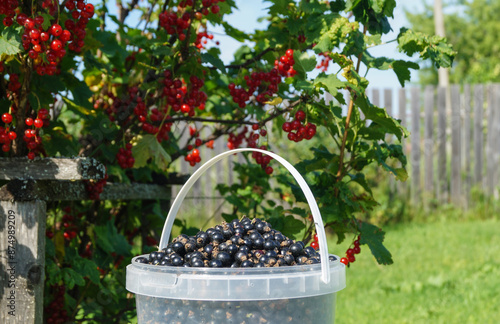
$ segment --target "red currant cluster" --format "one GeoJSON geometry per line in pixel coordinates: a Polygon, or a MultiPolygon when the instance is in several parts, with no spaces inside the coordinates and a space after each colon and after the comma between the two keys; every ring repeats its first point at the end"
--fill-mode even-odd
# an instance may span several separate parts
{"type": "Polygon", "coordinates": [[[19,80],[19,75],[14,73],[13,73],[9,75],[9,81],[7,87],[7,88],[10,93],[8,96],[11,97],[18,94],[19,91],[22,85],[21,84],[19,80]]]}
{"type": "Polygon", "coordinates": [[[204,81],[193,74],[190,78],[190,83],[189,88],[179,79],[173,79],[171,71],[164,71],[163,90],[163,97],[165,97],[168,105],[176,112],[180,112],[179,111],[192,117],[195,113],[194,109],[205,110],[205,103],[208,97],[205,92],[199,90],[204,86],[204,81]]]}
{"type": "Polygon", "coordinates": [[[238,104],[240,108],[244,108],[252,95],[256,95],[256,101],[262,104],[271,97],[278,91],[278,86],[281,82],[281,78],[277,69],[273,68],[270,72],[254,72],[250,75],[244,76],[248,90],[246,90],[242,87],[236,87],[236,83],[230,83],[228,86],[229,90],[234,102],[238,104]]]}
{"type": "MultiPolygon", "coordinates": [[[[262,169],[264,169],[267,175],[268,174],[269,175],[273,173],[273,169],[272,167],[268,165],[272,159],[269,155],[264,155],[263,153],[259,152],[252,152],[252,157],[256,162],[256,163],[261,165],[262,169]]],[[[264,145],[258,147],[263,150],[268,150],[268,148],[264,145]]]]}
{"type": "Polygon", "coordinates": [[[17,138],[17,134],[13,131],[11,131],[9,126],[13,119],[12,115],[9,113],[4,113],[1,118],[2,120],[5,124],[7,128],[1,127],[0,128],[0,144],[2,144],[2,151],[5,152],[10,152],[11,142],[17,138]]]}
{"type": "Polygon", "coordinates": [[[202,4],[203,8],[201,10],[202,15],[207,16],[209,13],[209,11],[214,14],[215,14],[219,13],[220,9],[220,7],[216,4],[220,2],[225,2],[225,0],[202,0],[202,4]]]}
{"type": "Polygon", "coordinates": [[[230,83],[228,86],[229,90],[234,102],[238,104],[240,108],[246,107],[247,103],[251,96],[255,96],[256,101],[262,105],[278,91],[278,85],[282,82],[281,77],[291,77],[295,76],[296,72],[293,68],[294,61],[292,49],[288,49],[285,55],[278,60],[275,61],[275,67],[268,72],[254,72],[249,75],[244,76],[248,89],[246,90],[242,87],[237,87],[235,83],[230,83]]]}
{"type": "Polygon", "coordinates": [[[179,40],[183,42],[186,38],[186,34],[185,30],[190,26],[190,22],[191,18],[189,12],[184,12],[181,17],[177,17],[179,12],[165,11],[159,14],[159,25],[165,29],[169,35],[173,35],[177,34],[179,40]]]}
{"type": "Polygon", "coordinates": [[[318,236],[316,233],[313,237],[313,240],[310,244],[310,246],[316,250],[320,249],[319,248],[319,245],[318,236]]]}
{"type": "Polygon", "coordinates": [[[234,134],[232,131],[229,135],[227,146],[229,150],[235,149],[239,148],[242,143],[245,138],[246,140],[246,135],[248,131],[248,127],[244,127],[238,134],[234,134]]]}
{"type": "Polygon", "coordinates": [[[131,143],[127,143],[125,147],[126,148],[120,148],[117,154],[116,155],[116,159],[118,163],[122,169],[133,168],[135,161],[134,157],[132,155],[132,145],[131,143]]]}
{"type": "Polygon", "coordinates": [[[346,257],[341,258],[340,262],[345,263],[343,264],[348,265],[351,263],[355,262],[356,258],[355,259],[355,254],[359,254],[361,250],[360,247],[360,236],[358,236],[356,240],[353,241],[350,248],[347,249],[346,253],[346,257]]]}
{"type": "Polygon", "coordinates": [[[74,216],[70,214],[71,212],[71,207],[67,207],[63,209],[65,213],[62,218],[62,223],[64,230],[64,231],[63,235],[66,240],[70,241],[77,237],[77,226],[74,222],[75,220],[74,216]]]}
{"type": "Polygon", "coordinates": [[[48,127],[50,123],[50,117],[49,112],[46,108],[41,108],[38,112],[35,119],[29,117],[25,119],[25,124],[27,127],[25,130],[23,138],[29,150],[27,157],[32,160],[38,155],[45,155],[44,150],[42,144],[42,139],[40,135],[40,129],[43,127],[48,127]]]}
{"type": "Polygon", "coordinates": [[[191,166],[195,166],[197,162],[198,163],[202,161],[201,160],[200,153],[198,149],[194,149],[190,152],[192,153],[187,154],[185,158],[185,161],[189,162],[189,163],[191,166]]]}
{"type": "Polygon", "coordinates": [[[15,14],[15,10],[19,5],[18,0],[5,0],[0,2],[0,15],[4,15],[7,16],[3,18],[3,25],[7,27],[11,26],[13,23],[13,19],[16,13],[15,14]]]}
{"type": "Polygon", "coordinates": [[[323,56],[323,57],[319,65],[316,66],[316,69],[319,69],[323,71],[324,72],[326,72],[329,66],[330,61],[332,60],[328,52],[322,52],[324,53],[319,53],[319,56],[323,56]]]}
{"type": "Polygon", "coordinates": [[[286,55],[281,56],[280,59],[275,61],[274,65],[275,67],[278,71],[281,76],[288,77],[293,77],[297,74],[293,67],[295,63],[293,56],[294,53],[292,49],[288,49],[285,54],[286,55]]]}
{"type": "Polygon", "coordinates": [[[290,122],[285,122],[282,126],[283,131],[288,132],[288,138],[290,141],[299,142],[304,139],[309,140],[316,134],[316,125],[311,123],[304,124],[302,123],[305,119],[306,116],[304,111],[298,110],[295,115],[294,121],[290,122]]]}
{"type": "Polygon", "coordinates": [[[72,19],[67,19],[64,24],[66,29],[71,32],[71,42],[68,46],[69,49],[76,52],[80,52],[84,45],[84,39],[86,35],[86,30],[85,30],[90,18],[94,15],[94,6],[90,3],[86,3],[82,0],[69,0],[64,4],[69,13],[72,19]]]}
{"type": "Polygon", "coordinates": [[[60,324],[70,322],[70,318],[68,315],[67,311],[63,308],[65,304],[65,287],[61,285],[56,285],[51,287],[49,291],[54,293],[52,302],[46,306],[45,305],[44,313],[47,317],[45,323],[50,324],[60,324]]]}
{"type": "Polygon", "coordinates": [[[86,190],[90,199],[93,200],[98,200],[100,199],[100,195],[103,191],[104,187],[107,183],[108,175],[106,174],[105,178],[97,181],[91,180],[86,180],[84,181],[86,190]]]}
{"type": "Polygon", "coordinates": [[[212,40],[213,40],[213,34],[208,34],[205,30],[204,32],[200,32],[196,34],[196,38],[195,45],[198,49],[203,49],[206,44],[208,43],[207,39],[212,40]]]}

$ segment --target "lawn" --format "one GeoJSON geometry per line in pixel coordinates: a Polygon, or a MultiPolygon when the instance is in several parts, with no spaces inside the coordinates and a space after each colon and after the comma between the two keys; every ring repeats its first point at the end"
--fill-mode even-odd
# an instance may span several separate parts
{"type": "MultiPolygon", "coordinates": [[[[337,294],[336,324],[353,323],[500,323],[500,220],[454,221],[419,224],[410,223],[386,228],[386,245],[393,255],[394,264],[389,266],[379,266],[376,262],[366,246],[362,246],[362,252],[346,272],[348,286],[337,294]]],[[[331,245],[330,251],[338,255],[343,254],[347,247],[345,243],[341,246],[331,245]]]]}

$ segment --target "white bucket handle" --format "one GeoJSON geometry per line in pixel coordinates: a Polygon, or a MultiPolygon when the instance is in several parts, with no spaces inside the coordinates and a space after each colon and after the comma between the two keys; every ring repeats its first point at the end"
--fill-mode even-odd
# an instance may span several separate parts
{"type": "Polygon", "coordinates": [[[325,283],[329,283],[330,279],[329,257],[325,231],[319,209],[315,199],[308,185],[300,173],[287,161],[274,153],[260,149],[244,148],[239,149],[235,149],[219,154],[208,161],[195,171],[183,186],[177,195],[171,206],[165,222],[159,246],[160,250],[167,246],[174,220],[187,193],[192,186],[205,171],[213,165],[224,158],[236,153],[252,151],[262,153],[268,155],[282,164],[293,176],[298,183],[306,197],[308,203],[314,220],[320,248],[321,266],[322,271],[321,280],[325,283]]]}

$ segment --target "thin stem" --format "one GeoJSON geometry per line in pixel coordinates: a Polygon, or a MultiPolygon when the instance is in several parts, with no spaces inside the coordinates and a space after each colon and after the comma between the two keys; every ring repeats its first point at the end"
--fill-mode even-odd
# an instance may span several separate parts
{"type": "MultiPolygon", "coordinates": [[[[354,106],[354,102],[356,99],[356,95],[354,94],[349,104],[348,111],[346,118],[346,124],[343,137],[342,142],[339,159],[339,166],[337,174],[337,182],[340,182],[342,178],[343,167],[343,163],[345,152],[345,148],[347,140],[350,123],[351,118],[354,106]]],[[[360,68],[361,60],[363,52],[358,55],[358,59],[356,67],[356,72],[358,73],[360,68]]],[[[367,26],[365,24],[363,34],[366,34],[367,30],[367,26]]],[[[338,187],[336,190],[338,194],[338,187]]]]}

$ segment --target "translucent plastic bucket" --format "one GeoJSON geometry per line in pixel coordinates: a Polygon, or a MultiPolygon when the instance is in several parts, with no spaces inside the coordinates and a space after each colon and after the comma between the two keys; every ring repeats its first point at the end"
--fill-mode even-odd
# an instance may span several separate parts
{"type": "Polygon", "coordinates": [[[336,292],[345,288],[345,267],[338,259],[329,262],[325,232],[318,206],[306,182],[294,167],[276,154],[258,149],[236,149],[216,156],[200,167],[190,178],[179,192],[173,203],[165,223],[159,248],[162,249],[167,245],[173,223],[182,202],[190,188],[205,170],[223,158],[238,152],[255,151],[267,154],[285,166],[298,182],[304,193],[309,204],[316,228],[320,248],[321,264],[265,268],[192,268],[160,266],[138,263],[133,259],[131,264],[127,266],[126,289],[136,294],[138,323],[194,323],[198,324],[209,323],[301,323],[334,323],[336,292]]]}

